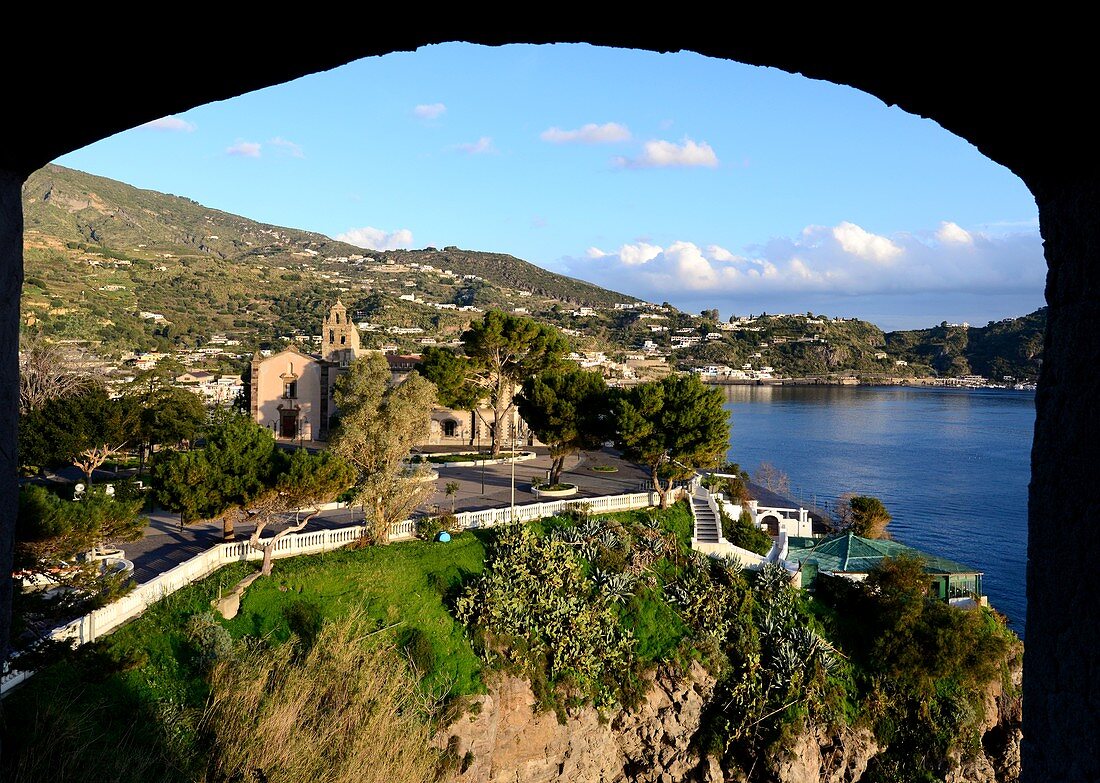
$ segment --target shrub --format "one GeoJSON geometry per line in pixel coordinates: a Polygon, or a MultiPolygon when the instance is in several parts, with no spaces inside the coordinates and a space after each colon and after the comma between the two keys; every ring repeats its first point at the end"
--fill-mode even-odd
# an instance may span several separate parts
{"type": "Polygon", "coordinates": [[[306,650],[312,647],[321,629],[324,617],[321,607],[312,601],[298,599],[283,607],[282,614],[289,628],[299,639],[306,650]]]}
{"type": "Polygon", "coordinates": [[[837,510],[839,518],[838,527],[842,530],[849,530],[858,536],[875,539],[891,537],[887,529],[892,517],[878,498],[847,493],[838,500],[837,510]]]}
{"type": "Polygon", "coordinates": [[[884,559],[861,584],[844,584],[844,580],[819,578],[818,599],[835,609],[838,634],[846,650],[850,651],[852,664],[869,686],[863,698],[880,744],[887,746],[868,769],[868,781],[924,779],[949,767],[952,755],[970,748],[983,719],[983,703],[986,687],[999,678],[1008,679],[1008,661],[1019,653],[1019,641],[990,610],[982,609],[958,609],[928,597],[929,578],[919,557],[901,557],[884,559]]]}
{"type": "Polygon", "coordinates": [[[457,518],[452,514],[444,514],[439,516],[425,517],[417,521],[416,530],[416,535],[423,540],[432,541],[436,540],[441,532],[456,532],[459,528],[459,524],[457,518]]]}
{"type": "Polygon", "coordinates": [[[507,662],[526,674],[534,684],[545,678],[547,685],[541,703],[547,707],[554,694],[576,705],[590,700],[600,706],[611,704],[618,698],[633,661],[633,639],[621,629],[612,604],[592,580],[586,577],[571,544],[558,537],[541,538],[528,527],[516,525],[502,529],[488,556],[485,573],[456,601],[456,616],[470,627],[486,632],[486,658],[502,655],[507,662]]]}
{"type": "Polygon", "coordinates": [[[766,555],[772,547],[772,541],[765,531],[761,530],[753,523],[751,514],[746,508],[736,521],[722,511],[721,517],[723,537],[735,545],[762,555],[766,555]]]}
{"type": "Polygon", "coordinates": [[[208,781],[263,780],[274,783],[322,780],[334,783],[427,783],[433,780],[440,754],[432,748],[417,685],[394,649],[364,642],[371,625],[354,613],[343,620],[323,624],[313,648],[302,657],[292,643],[271,646],[253,645],[235,659],[220,662],[211,673],[211,698],[204,722],[213,744],[208,781]]]}
{"type": "Polygon", "coordinates": [[[185,637],[191,644],[200,667],[209,668],[231,655],[234,645],[232,637],[229,632],[218,620],[212,611],[191,616],[185,627],[185,637]]]}
{"type": "Polygon", "coordinates": [[[434,670],[436,663],[436,656],[430,640],[426,634],[418,628],[412,627],[406,627],[397,636],[399,649],[404,653],[415,673],[420,674],[434,670]]]}

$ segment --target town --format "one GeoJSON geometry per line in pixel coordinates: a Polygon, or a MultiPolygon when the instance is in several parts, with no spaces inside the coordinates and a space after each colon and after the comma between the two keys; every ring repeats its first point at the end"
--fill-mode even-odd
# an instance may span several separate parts
{"type": "MultiPolygon", "coordinates": [[[[332,567],[372,582],[365,595],[412,578],[437,580],[461,561],[471,574],[414,609],[419,593],[386,594],[386,621],[374,610],[339,633],[384,634],[426,611],[437,619],[392,636],[411,669],[396,681],[438,700],[427,716],[461,772],[485,776],[482,738],[443,718],[438,709],[460,710],[483,689],[494,661],[519,649],[547,649],[548,655],[512,659],[527,680],[547,683],[534,702],[563,721],[644,697],[644,671],[671,664],[676,649],[698,649],[689,677],[729,699],[738,687],[705,671],[740,671],[757,693],[739,721],[770,710],[769,734],[794,728],[778,707],[793,698],[812,716],[826,716],[843,690],[840,659],[871,652],[860,668],[910,660],[906,641],[888,653],[876,639],[893,639],[899,625],[890,602],[915,600],[926,609],[907,620],[920,634],[937,633],[952,656],[979,644],[986,674],[966,674],[964,689],[982,688],[1018,667],[1019,643],[988,605],[979,570],[890,540],[891,515],[877,498],[852,493],[829,515],[793,504],[783,493],[785,480],[761,469],[755,480],[726,458],[731,431],[720,388],[702,383],[703,372],[668,371],[651,380],[618,377],[604,364],[571,350],[567,334],[526,314],[486,309],[449,345],[427,345],[417,356],[361,346],[364,330],[338,299],[309,338],[252,354],[244,382],[227,383],[189,364],[232,353],[240,341],[222,334],[190,354],[135,356],[113,371],[64,345],[29,340],[24,351],[22,538],[17,542],[21,636],[1,682],[12,703],[32,697],[71,652],[144,642],[150,605],[188,606],[169,596],[200,596],[210,610],[172,615],[184,658],[230,676],[240,622],[288,624],[287,654],[310,632],[295,613],[337,611],[318,596],[309,606],[276,598],[277,616],[253,603],[272,590],[313,593],[332,567]],[[855,610],[877,620],[849,628],[844,617],[855,610]],[[766,656],[763,669],[743,669],[749,654],[766,656]]],[[[738,729],[726,725],[731,741],[721,763],[738,765],[762,750],[758,739],[734,742],[738,729]]],[[[443,763],[415,731],[410,749],[428,769],[443,763]]],[[[685,770],[695,754],[686,744],[664,767],[685,770]]],[[[632,304],[618,308],[650,322],[660,309],[632,304]]],[[[925,683],[941,672],[921,666],[903,673],[925,683]]],[[[235,708],[217,719],[233,727],[243,714],[235,708]]],[[[742,319],[732,329],[756,329],[756,319],[742,319]]],[[[1018,720],[1011,709],[996,722],[1018,720]]]]}
{"type": "MultiPolygon", "coordinates": [[[[32,177],[25,192],[27,277],[22,302],[18,636],[3,679],[6,708],[58,715],[49,686],[84,689],[88,671],[109,690],[139,688],[149,731],[130,736],[110,721],[102,736],[152,765],[143,777],[193,778],[202,759],[248,758],[259,769],[282,703],[244,685],[269,680],[276,660],[306,690],[331,686],[325,655],[360,662],[335,678],[355,683],[346,709],[298,716],[356,721],[354,751],[328,754],[317,733],[304,732],[293,758],[323,765],[337,755],[350,776],[383,747],[414,760],[420,776],[481,780],[548,730],[568,745],[589,720],[608,727],[603,741],[633,743],[636,767],[683,778],[701,762],[696,746],[707,737],[709,762],[732,771],[777,763],[786,737],[808,744],[810,764],[830,753],[813,734],[825,726],[849,748],[848,777],[867,769],[915,771],[911,741],[944,769],[961,737],[1005,736],[1005,744],[972,762],[1010,766],[1018,749],[1020,642],[987,598],[984,569],[894,540],[882,500],[845,484],[827,509],[796,501],[784,474],[764,462],[749,473],[730,460],[751,444],[731,439],[730,387],[918,385],[1028,388],[1040,367],[1045,310],[976,327],[964,322],[890,333],[857,318],[806,313],[690,313],[549,272],[512,256],[457,248],[368,251],[315,234],[261,224],[51,164],[32,177]],[[665,692],[689,722],[626,736],[603,718],[630,714],[665,692]],[[176,751],[161,742],[165,709],[178,710],[176,751]],[[913,725],[913,740],[889,740],[886,720],[913,725]],[[480,720],[516,722],[519,734],[507,741],[480,720]],[[928,705],[959,717],[947,733],[931,721],[928,705]],[[964,706],[1000,687],[996,708],[964,706]],[[935,637],[943,656],[926,659],[922,640],[935,637]],[[904,692],[883,696],[884,680],[904,682],[904,692]],[[203,721],[217,721],[218,740],[207,740],[203,721]],[[384,670],[388,696],[373,690],[384,670]],[[376,736],[362,728],[385,716],[376,736]],[[898,601],[921,611],[898,615],[898,601]]],[[[6,736],[18,764],[31,764],[48,732],[6,736]]],[[[246,774],[237,765],[216,779],[246,774]]]]}

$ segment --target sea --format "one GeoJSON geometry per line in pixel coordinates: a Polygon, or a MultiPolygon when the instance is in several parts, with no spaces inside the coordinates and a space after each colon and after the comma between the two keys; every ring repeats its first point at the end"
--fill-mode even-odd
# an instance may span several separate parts
{"type": "Polygon", "coordinates": [[[1027,499],[1035,409],[1034,391],[929,387],[815,386],[724,386],[732,428],[728,458],[752,474],[766,461],[789,476],[793,500],[832,511],[840,494],[851,492],[879,497],[893,517],[888,530],[896,541],[981,569],[989,603],[1008,618],[1011,629],[1024,636],[1027,499]]]}

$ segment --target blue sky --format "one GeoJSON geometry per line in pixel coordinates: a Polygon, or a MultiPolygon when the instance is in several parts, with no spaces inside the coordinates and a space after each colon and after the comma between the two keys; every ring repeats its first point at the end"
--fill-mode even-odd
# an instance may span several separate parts
{"type": "Polygon", "coordinates": [[[455,246],[506,253],[634,295],[695,310],[716,306],[724,313],[812,311],[863,317],[891,329],[964,319],[977,324],[1040,307],[1045,272],[1034,201],[1019,179],[943,129],[849,88],[687,53],[664,55],[577,45],[486,47],[450,44],[355,63],[133,129],[65,156],[57,162],[136,185],[190,197],[204,204],[270,223],[319,231],[372,247],[455,246]]]}

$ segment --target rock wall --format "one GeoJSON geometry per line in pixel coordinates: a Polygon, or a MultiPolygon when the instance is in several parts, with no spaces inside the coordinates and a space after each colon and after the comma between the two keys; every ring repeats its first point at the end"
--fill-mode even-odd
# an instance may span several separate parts
{"type": "Polygon", "coordinates": [[[19,409],[19,374],[18,355],[21,293],[23,277],[22,252],[22,177],[14,172],[0,169],[0,661],[5,660],[10,635],[11,605],[14,584],[12,578],[15,524],[18,505],[17,413],[19,409]]]}
{"type": "MultiPolygon", "coordinates": [[[[618,783],[628,781],[643,783],[739,783],[746,778],[741,770],[724,769],[717,759],[701,757],[693,745],[705,707],[713,692],[715,681],[703,668],[695,664],[685,677],[676,677],[665,671],[655,676],[644,702],[636,711],[603,716],[593,708],[581,710],[561,724],[554,713],[535,713],[536,698],[526,680],[504,675],[491,686],[489,694],[478,698],[469,712],[436,736],[436,746],[451,748],[463,766],[452,778],[458,783],[618,783]]],[[[832,733],[809,727],[798,735],[786,753],[776,758],[760,759],[756,774],[775,783],[858,783],[880,748],[869,728],[854,728],[832,733]]],[[[1017,660],[1009,690],[994,682],[985,694],[985,721],[981,727],[982,751],[972,758],[956,757],[946,783],[1015,783],[1020,773],[1021,670],[1017,660]]]]}
{"type": "Polygon", "coordinates": [[[862,778],[870,761],[880,749],[871,731],[866,728],[846,730],[835,733],[828,733],[820,729],[806,729],[798,737],[788,753],[778,759],[762,760],[765,768],[777,783],[852,783],[862,778]]]}
{"type": "Polygon", "coordinates": [[[1012,664],[1010,681],[1007,688],[1000,681],[992,682],[985,692],[984,705],[985,720],[980,728],[982,751],[974,757],[957,759],[957,766],[946,778],[946,783],[1015,783],[1021,776],[1022,706],[1022,663],[1018,657],[1012,664]]]}
{"type": "Polygon", "coordinates": [[[470,714],[459,719],[436,738],[440,747],[450,746],[460,758],[468,758],[468,765],[454,780],[492,783],[569,781],[663,783],[675,781],[722,781],[721,771],[714,765],[703,764],[690,745],[699,728],[702,712],[714,688],[714,678],[696,664],[683,679],[664,673],[657,676],[638,710],[603,719],[595,709],[583,709],[562,725],[554,713],[534,713],[536,699],[527,681],[507,675],[494,682],[488,695],[479,698],[470,714]]]}

